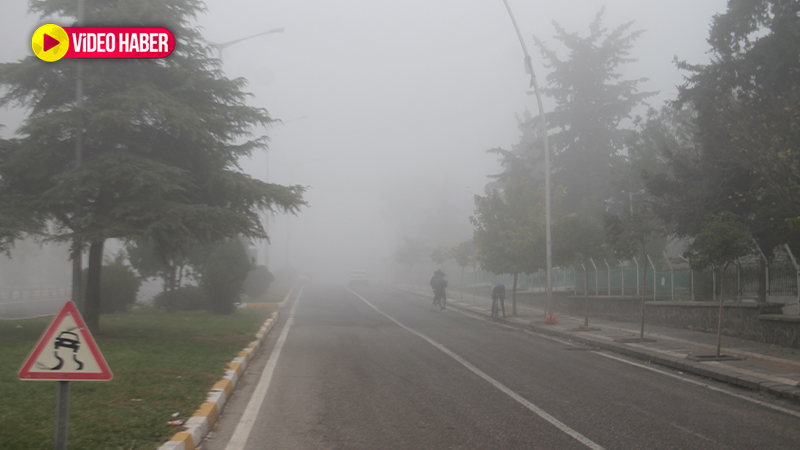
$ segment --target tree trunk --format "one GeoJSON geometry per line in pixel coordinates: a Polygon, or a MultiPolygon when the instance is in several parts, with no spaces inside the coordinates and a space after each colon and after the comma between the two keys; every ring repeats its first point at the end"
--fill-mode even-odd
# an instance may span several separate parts
{"type": "Polygon", "coordinates": [[[647,266],[648,260],[646,251],[645,253],[644,252],[644,264],[643,281],[641,295],[641,303],[640,314],[641,318],[640,339],[644,339],[645,313],[646,284],[647,266]]]}
{"type": "Polygon", "coordinates": [[[461,266],[461,272],[460,291],[460,299],[463,303],[463,284],[464,276],[465,266],[461,266]]]}
{"type": "Polygon", "coordinates": [[[83,251],[81,242],[75,240],[73,243],[72,258],[73,262],[72,267],[72,300],[75,304],[78,310],[83,313],[84,309],[83,281],[82,272],[82,255],[83,251]]]}
{"type": "Polygon", "coordinates": [[[512,315],[515,316],[517,315],[516,306],[516,297],[517,281],[518,275],[516,272],[513,277],[512,301],[512,315]]]}
{"type": "Polygon", "coordinates": [[[99,324],[99,320],[101,305],[101,293],[100,289],[101,281],[101,273],[103,260],[104,240],[96,240],[91,242],[89,250],[88,273],[86,295],[83,316],[89,330],[93,333],[97,333],[100,331],[99,324]]]}
{"type": "Polygon", "coordinates": [[[720,293],[720,298],[718,320],[717,342],[716,351],[716,356],[719,357],[721,353],[721,338],[722,320],[723,310],[724,278],[725,270],[728,266],[724,266],[721,272],[720,293]]]}

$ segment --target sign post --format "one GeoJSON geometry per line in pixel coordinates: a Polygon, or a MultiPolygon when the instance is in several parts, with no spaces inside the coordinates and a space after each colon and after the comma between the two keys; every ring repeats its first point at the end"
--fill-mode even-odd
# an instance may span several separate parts
{"type": "Polygon", "coordinates": [[[23,365],[18,374],[19,380],[43,380],[58,381],[57,405],[55,435],[55,450],[66,450],[68,425],[70,381],[109,381],[113,376],[106,362],[73,302],[67,301],[43,335],[39,342],[23,365]]]}

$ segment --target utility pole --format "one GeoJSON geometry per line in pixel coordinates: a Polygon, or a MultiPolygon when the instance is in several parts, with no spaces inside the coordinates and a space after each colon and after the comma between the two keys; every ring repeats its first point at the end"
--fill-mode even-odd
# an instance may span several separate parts
{"type": "Polygon", "coordinates": [[[545,318],[553,315],[552,311],[553,307],[552,302],[552,252],[551,229],[551,209],[550,174],[550,154],[548,140],[547,126],[542,99],[537,79],[533,70],[531,57],[528,52],[525,42],[513,13],[507,0],[503,0],[519,39],[524,54],[525,72],[531,76],[530,87],[533,87],[536,96],[540,118],[540,122],[544,151],[545,161],[546,227],[546,299],[545,318]]]}
{"type": "MultiPolygon", "coordinates": [[[[74,238],[72,246],[72,301],[77,306],[79,311],[83,311],[82,272],[82,250],[83,244],[80,239],[74,238]]],[[[83,103],[83,64],[81,59],[75,60],[77,76],[76,77],[76,105],[79,111],[83,103]]],[[[82,164],[83,121],[82,119],[78,125],[75,144],[75,166],[76,170],[82,164]]],[[[77,26],[83,26],[84,18],[84,0],[78,0],[77,26]]],[[[73,223],[79,213],[80,201],[76,201],[73,217],[73,223]]],[[[77,231],[73,227],[73,232],[77,231]]]]}

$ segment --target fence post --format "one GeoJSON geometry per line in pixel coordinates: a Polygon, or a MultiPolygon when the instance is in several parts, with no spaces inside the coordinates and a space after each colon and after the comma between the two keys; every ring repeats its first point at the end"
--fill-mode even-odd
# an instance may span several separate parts
{"type": "Polygon", "coordinates": [[[769,262],[768,260],[755,239],[753,239],[755,246],[758,250],[765,263],[765,278],[766,296],[766,300],[767,304],[769,302],[770,290],[769,267],[769,262]]]}
{"type": "Polygon", "coordinates": [[[713,301],[716,301],[716,272],[712,267],[712,295],[713,301]]]}
{"type": "Polygon", "coordinates": [[[621,296],[625,296],[624,274],[624,269],[622,261],[618,259],[619,265],[620,265],[621,277],[621,296]]]}
{"type": "Polygon", "coordinates": [[[674,301],[674,269],[669,258],[665,252],[666,251],[662,251],[663,254],[669,266],[671,274],[671,301],[675,302],[674,301]]]}
{"type": "Polygon", "coordinates": [[[639,278],[640,280],[639,273],[639,265],[637,260],[635,256],[634,255],[633,259],[636,265],[636,296],[640,295],[640,285],[639,278]]]}
{"type": "Polygon", "coordinates": [[[796,286],[796,292],[798,300],[798,304],[800,305],[800,266],[797,262],[788,245],[789,244],[784,244],[785,248],[791,259],[796,270],[797,283],[796,286]]]}
{"type": "MultiPolygon", "coordinates": [[[[649,254],[646,253],[648,260],[653,268],[654,274],[653,278],[654,284],[654,295],[653,300],[656,301],[657,288],[656,275],[657,277],[655,265],[653,263],[652,259],[651,259],[649,254]]],[[[646,285],[645,288],[646,290],[646,285]]]]}
{"type": "Polygon", "coordinates": [[[737,257],[736,261],[737,275],[737,301],[740,302],[742,301],[742,297],[741,276],[741,267],[739,258],[737,257]]]}
{"type": "Polygon", "coordinates": [[[611,296],[611,292],[610,275],[610,267],[606,259],[604,257],[604,261],[607,267],[607,295],[610,296],[611,296]]]}
{"type": "Polygon", "coordinates": [[[595,271],[595,288],[596,294],[594,295],[598,296],[599,295],[598,288],[598,272],[597,267],[592,258],[588,258],[590,259],[590,261],[594,267],[595,271]]]}

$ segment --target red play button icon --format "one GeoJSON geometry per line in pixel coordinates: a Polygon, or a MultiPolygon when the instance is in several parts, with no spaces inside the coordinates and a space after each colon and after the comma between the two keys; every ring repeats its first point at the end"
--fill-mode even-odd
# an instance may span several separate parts
{"type": "Polygon", "coordinates": [[[60,43],[58,40],[52,37],[45,33],[43,36],[43,51],[46,52],[53,48],[54,47],[59,45],[60,43]]]}

